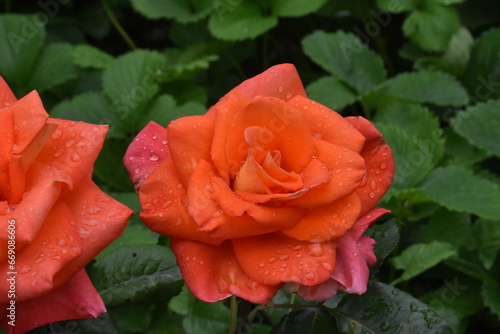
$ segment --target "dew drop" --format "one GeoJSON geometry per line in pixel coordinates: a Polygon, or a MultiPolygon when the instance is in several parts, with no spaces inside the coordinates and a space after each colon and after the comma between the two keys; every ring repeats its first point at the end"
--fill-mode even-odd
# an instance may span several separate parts
{"type": "Polygon", "coordinates": [[[153,155],[150,155],[149,160],[152,161],[157,161],[159,160],[159,156],[155,154],[151,154],[153,155]]]}
{"type": "Polygon", "coordinates": [[[379,167],[381,168],[379,169],[385,170],[387,168],[387,164],[384,162],[382,162],[379,167]]]}
{"type": "Polygon", "coordinates": [[[370,188],[373,190],[377,189],[376,181],[375,180],[371,180],[370,183],[370,188]]]}
{"type": "Polygon", "coordinates": [[[324,251],[320,243],[315,243],[311,245],[310,244],[308,254],[312,256],[320,256],[324,254],[324,251]]]}
{"type": "Polygon", "coordinates": [[[278,89],[281,94],[284,90],[285,89],[281,86],[279,86],[278,89]]]}
{"type": "Polygon", "coordinates": [[[285,255],[281,255],[280,258],[282,260],[286,260],[290,257],[288,255],[284,254],[285,255]]]}
{"type": "Polygon", "coordinates": [[[56,129],[54,133],[52,134],[52,138],[54,139],[58,139],[62,137],[62,131],[60,129],[56,129]]]}
{"type": "Polygon", "coordinates": [[[326,262],[321,262],[321,264],[324,269],[328,271],[332,271],[333,269],[332,265],[330,263],[326,262]]]}
{"type": "Polygon", "coordinates": [[[56,255],[51,258],[55,260],[60,260],[61,258],[61,256],[57,255],[56,255]]]}
{"type": "Polygon", "coordinates": [[[303,110],[308,110],[309,108],[309,106],[305,105],[303,106],[302,107],[303,110]]]}
{"type": "Polygon", "coordinates": [[[182,183],[181,185],[180,183],[175,187],[180,190],[181,188],[182,190],[183,185],[182,187],[182,183]]]}
{"type": "Polygon", "coordinates": [[[63,247],[67,245],[67,243],[66,239],[59,239],[57,243],[59,246],[63,247]]]}
{"type": "Polygon", "coordinates": [[[141,171],[141,169],[139,168],[137,168],[134,170],[135,174],[139,174],[141,171]]]}
{"type": "Polygon", "coordinates": [[[292,95],[291,93],[287,93],[286,96],[287,99],[289,99],[293,96],[292,95]]]}
{"type": "Polygon", "coordinates": [[[23,266],[19,271],[20,274],[26,274],[32,271],[32,267],[30,266],[23,266]]]}
{"type": "Polygon", "coordinates": [[[293,250],[298,251],[299,251],[303,248],[302,247],[301,245],[297,245],[293,247],[293,250]]]}
{"type": "Polygon", "coordinates": [[[315,274],[312,272],[308,272],[303,275],[307,278],[307,279],[312,280],[315,278],[315,274]]]}
{"type": "Polygon", "coordinates": [[[43,257],[41,257],[35,260],[36,265],[37,264],[43,263],[42,262],[46,259],[43,257]]]}
{"type": "Polygon", "coordinates": [[[270,262],[268,263],[272,263],[276,262],[276,258],[275,257],[271,257],[268,261],[270,262]]]}
{"type": "Polygon", "coordinates": [[[75,162],[76,162],[80,160],[81,160],[81,158],[79,154],[75,153],[73,155],[72,153],[71,160],[75,162]]]}
{"type": "Polygon", "coordinates": [[[266,276],[268,276],[270,273],[267,269],[263,274],[266,276]]]}
{"type": "Polygon", "coordinates": [[[71,139],[67,141],[65,145],[67,146],[65,147],[69,147],[68,148],[73,146],[75,142],[75,141],[71,139]]]}
{"type": "Polygon", "coordinates": [[[376,198],[375,197],[375,193],[373,192],[371,192],[367,195],[372,199],[376,198]]]}
{"type": "Polygon", "coordinates": [[[263,268],[265,265],[265,263],[259,263],[258,267],[261,268],[263,268]]]}

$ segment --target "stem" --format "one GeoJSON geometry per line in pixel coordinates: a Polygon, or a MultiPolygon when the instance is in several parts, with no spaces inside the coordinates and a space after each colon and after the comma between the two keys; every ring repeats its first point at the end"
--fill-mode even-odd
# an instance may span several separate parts
{"type": "Polygon", "coordinates": [[[112,11],[107,1],[108,0],[101,0],[102,5],[108,17],[116,29],[122,37],[130,47],[133,51],[134,50],[138,48],[132,39],[121,25],[112,11]]]}
{"type": "Polygon", "coordinates": [[[238,301],[236,296],[232,295],[231,299],[230,310],[230,317],[229,330],[229,334],[233,334],[236,332],[238,320],[238,301]]]}
{"type": "MultiPolygon", "coordinates": [[[[293,305],[295,304],[296,296],[297,296],[294,292],[291,296],[290,300],[290,304],[293,305]]],[[[290,307],[288,311],[288,313],[292,312],[292,308],[290,307]]]]}

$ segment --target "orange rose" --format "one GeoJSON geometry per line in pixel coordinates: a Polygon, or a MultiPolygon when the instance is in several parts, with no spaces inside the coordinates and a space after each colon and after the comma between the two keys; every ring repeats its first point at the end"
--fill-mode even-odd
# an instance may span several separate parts
{"type": "Polygon", "coordinates": [[[374,207],[391,184],[394,168],[391,152],[379,133],[366,119],[359,117],[344,118],[328,108],[308,99],[293,65],[283,64],[274,67],[234,88],[204,115],[181,118],[170,123],[166,129],[154,123],[148,124],[130,146],[124,158],[124,162],[137,189],[142,207],[141,218],[153,231],[171,236],[171,244],[187,286],[198,299],[211,302],[235,295],[256,303],[267,303],[285,282],[287,288],[309,299],[324,300],[330,297],[339,289],[360,293],[365,292],[369,266],[375,262],[372,239],[362,236],[365,229],[386,210],[374,207]]]}
{"type": "Polygon", "coordinates": [[[83,268],[104,248],[122,233],[132,211],[103,193],[91,180],[93,165],[102,147],[108,127],[78,122],[49,118],[35,90],[18,101],[0,76],[0,273],[0,308],[3,328],[10,333],[23,333],[33,328],[49,323],[63,320],[96,317],[105,312],[105,306],[83,268]]]}

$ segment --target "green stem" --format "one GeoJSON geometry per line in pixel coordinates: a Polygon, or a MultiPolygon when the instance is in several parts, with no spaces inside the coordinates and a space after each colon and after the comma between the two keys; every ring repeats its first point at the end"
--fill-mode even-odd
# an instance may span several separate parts
{"type": "Polygon", "coordinates": [[[132,50],[136,50],[137,48],[136,44],[134,42],[119,22],[110,7],[107,1],[108,0],[101,0],[102,5],[108,17],[116,29],[132,50]]]}
{"type": "MultiPolygon", "coordinates": [[[[290,298],[290,304],[293,305],[295,304],[296,296],[298,296],[294,293],[293,293],[290,298]]],[[[292,312],[292,309],[294,309],[290,307],[288,311],[288,313],[292,312]]]]}
{"type": "Polygon", "coordinates": [[[238,321],[238,302],[237,298],[234,294],[231,298],[230,311],[230,313],[229,334],[233,334],[236,332],[238,321]]]}

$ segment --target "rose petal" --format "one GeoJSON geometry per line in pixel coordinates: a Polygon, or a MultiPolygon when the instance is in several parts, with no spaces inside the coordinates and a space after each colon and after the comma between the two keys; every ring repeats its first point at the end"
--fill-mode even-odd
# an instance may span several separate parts
{"type": "Polygon", "coordinates": [[[212,146],[211,147],[211,154],[212,160],[222,178],[227,182],[229,182],[229,161],[227,160],[225,147],[230,126],[230,124],[235,114],[246,106],[251,100],[238,90],[232,90],[222,98],[209,110],[215,112],[215,122],[212,146]]]}
{"type": "Polygon", "coordinates": [[[261,284],[251,279],[239,266],[230,242],[225,242],[218,246],[207,245],[202,243],[174,238],[171,238],[171,247],[175,254],[185,282],[190,291],[199,299],[206,302],[212,302],[224,299],[234,294],[251,302],[261,304],[267,304],[272,298],[280,287],[280,284],[272,285],[267,285],[261,284]]]}
{"type": "Polygon", "coordinates": [[[263,131],[252,144],[253,147],[260,147],[265,150],[279,150],[282,158],[281,167],[288,171],[300,172],[307,166],[313,155],[313,146],[309,127],[302,117],[301,111],[289,106],[282,101],[275,98],[263,97],[256,97],[235,115],[229,127],[227,139],[225,146],[227,159],[230,164],[229,169],[231,178],[235,177],[239,170],[242,162],[246,160],[249,146],[245,139],[245,129],[254,126],[271,131],[263,131]],[[273,133],[273,137],[269,136],[268,132],[273,133]]]}
{"type": "MultiPolygon", "coordinates": [[[[66,320],[96,318],[106,311],[105,306],[99,294],[93,286],[84,269],[82,269],[66,283],[62,286],[46,295],[20,302],[16,302],[16,326],[12,326],[8,324],[10,318],[4,317],[1,323],[2,327],[9,333],[23,333],[40,326],[47,324],[66,320]]],[[[8,304],[4,304],[2,309],[6,308],[8,304]]]]}
{"type": "Polygon", "coordinates": [[[362,183],[355,192],[361,197],[363,203],[361,213],[363,215],[372,209],[383,196],[391,185],[395,166],[391,150],[382,138],[382,135],[369,121],[362,117],[348,117],[345,119],[349,122],[366,137],[366,142],[360,155],[366,160],[366,174],[362,183]]]}
{"type": "Polygon", "coordinates": [[[310,211],[296,224],[291,228],[282,231],[285,235],[298,240],[305,240],[313,242],[323,242],[338,238],[343,235],[354,225],[358,218],[361,207],[361,202],[356,193],[336,201],[331,204],[317,207],[310,211]]]}
{"type": "Polygon", "coordinates": [[[15,96],[4,79],[0,76],[0,108],[4,108],[10,106],[8,105],[17,101],[17,100],[15,96]]]}
{"type": "Polygon", "coordinates": [[[309,125],[314,136],[333,144],[347,147],[359,153],[361,150],[365,141],[364,136],[352,126],[350,122],[334,111],[322,105],[303,96],[296,96],[287,103],[299,109],[304,110],[303,115],[304,119],[309,125]]]}
{"type": "Polygon", "coordinates": [[[300,209],[292,208],[270,208],[256,205],[243,201],[236,196],[222,178],[216,176],[215,167],[202,159],[196,167],[189,184],[187,193],[189,214],[196,221],[200,230],[205,231],[212,237],[223,238],[234,238],[272,232],[290,226],[300,219],[303,213],[300,209]]]}
{"type": "Polygon", "coordinates": [[[323,302],[334,297],[337,293],[337,291],[342,289],[339,283],[331,279],[329,279],[324,282],[318,285],[312,286],[306,286],[296,283],[290,282],[286,282],[283,287],[287,292],[292,293],[296,293],[302,298],[306,300],[311,301],[323,302]]]}
{"type": "Polygon", "coordinates": [[[258,96],[269,97],[274,97],[282,100],[287,101],[292,97],[297,95],[306,96],[306,93],[296,69],[292,64],[280,64],[272,67],[260,74],[252,78],[245,81],[233,89],[238,90],[251,99],[258,96]]]}
{"type": "Polygon", "coordinates": [[[167,128],[168,132],[167,136],[168,138],[170,153],[176,167],[180,179],[185,186],[188,182],[191,174],[196,166],[197,162],[202,159],[207,161],[211,160],[210,151],[211,153],[211,143],[213,139],[215,113],[211,113],[200,116],[192,116],[180,118],[171,122],[167,128]]]}
{"type": "Polygon", "coordinates": [[[329,143],[323,140],[314,138],[314,147],[318,160],[325,164],[329,171],[331,181],[313,188],[297,199],[291,201],[286,205],[294,205],[302,207],[314,207],[324,205],[335,201],[350,194],[355,191],[361,182],[366,171],[365,162],[363,158],[357,153],[345,147],[329,143]]]}
{"type": "Polygon", "coordinates": [[[71,191],[63,194],[62,199],[75,216],[74,224],[78,232],[82,247],[82,254],[70,262],[56,275],[55,280],[56,284],[60,284],[65,281],[79,270],[86,265],[98,254],[112,242],[122,234],[127,224],[129,217],[134,213],[131,209],[120,203],[100,190],[91,179],[89,175],[80,185],[71,191]]]}
{"type": "Polygon", "coordinates": [[[358,220],[352,229],[348,231],[345,235],[337,240],[338,244],[337,249],[337,263],[331,277],[337,282],[347,291],[351,293],[361,294],[366,292],[369,275],[369,266],[374,264],[377,260],[373,252],[375,241],[372,239],[363,235],[367,228],[377,219],[389,211],[381,208],[375,208],[358,220]]]}
{"type": "Polygon", "coordinates": [[[158,233],[175,237],[180,238],[200,241],[212,244],[220,244],[223,240],[216,238],[212,238],[205,232],[198,230],[198,226],[190,215],[186,206],[186,189],[182,184],[178,175],[177,171],[171,158],[167,157],[152,173],[143,183],[138,192],[142,210],[140,214],[141,218],[149,228],[158,233]]]}
{"type": "Polygon", "coordinates": [[[108,125],[95,125],[82,122],[77,122],[58,119],[50,119],[46,122],[53,124],[57,124],[58,128],[53,134],[51,138],[47,140],[43,148],[37,156],[36,161],[61,170],[67,173],[75,186],[82,180],[88,177],[94,167],[94,163],[102,148],[108,128],[108,125]]]}
{"type": "MultiPolygon", "coordinates": [[[[74,220],[74,216],[68,207],[61,202],[57,202],[53,207],[51,211],[46,217],[45,222],[37,234],[35,239],[28,245],[17,251],[16,258],[16,270],[18,273],[16,277],[16,300],[24,300],[37,297],[46,294],[54,288],[58,286],[54,279],[55,275],[59,272],[73,259],[81,254],[82,250],[82,246],[76,228],[71,224],[74,220]]],[[[4,303],[8,301],[8,281],[5,279],[9,277],[8,261],[4,261],[0,267],[0,271],[3,277],[0,281],[0,302],[4,303]]]]}
{"type": "Polygon", "coordinates": [[[169,149],[167,139],[167,130],[163,127],[153,122],[149,122],[138,134],[129,146],[124,156],[123,161],[131,179],[137,189],[141,186],[143,182],[152,172],[169,154],[169,149]]]}
{"type": "Polygon", "coordinates": [[[247,275],[256,281],[268,285],[273,285],[288,281],[295,282],[309,286],[316,285],[328,279],[333,270],[335,262],[335,243],[312,243],[296,240],[285,236],[278,232],[276,233],[232,240],[234,250],[239,263],[247,275]]]}

